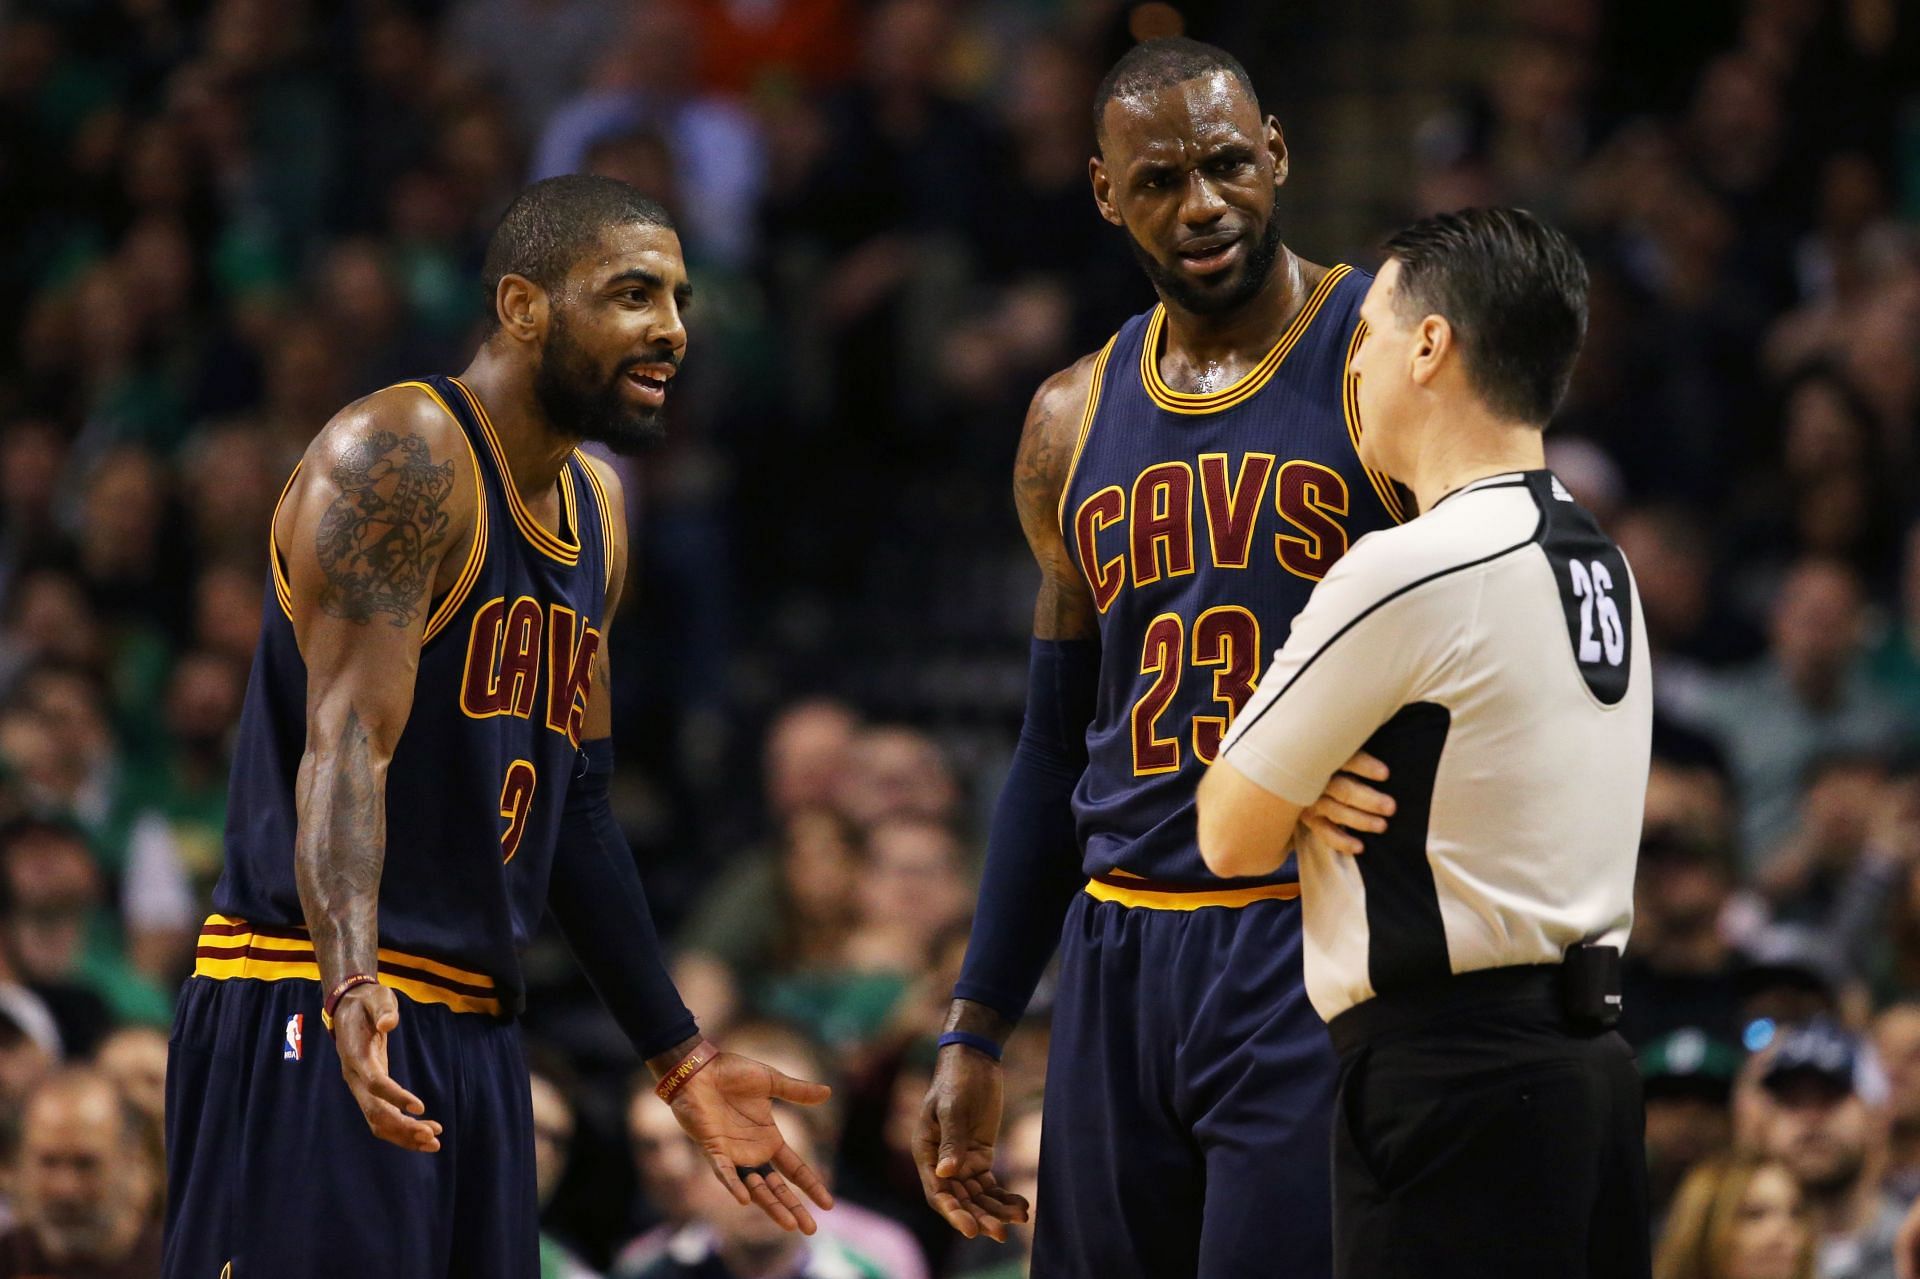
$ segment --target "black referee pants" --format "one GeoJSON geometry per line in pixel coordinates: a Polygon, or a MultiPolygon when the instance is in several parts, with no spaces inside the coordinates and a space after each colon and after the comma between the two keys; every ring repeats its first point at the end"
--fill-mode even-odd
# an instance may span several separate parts
{"type": "Polygon", "coordinates": [[[1360,1005],[1332,1023],[1342,1062],[1333,1139],[1335,1279],[1648,1279],[1651,1272],[1641,1089],[1632,1051],[1616,1033],[1579,1033],[1546,993],[1514,993],[1514,983],[1495,981],[1492,998],[1462,997],[1451,986],[1476,987],[1470,976],[1432,995],[1374,1009],[1361,1026],[1349,1019],[1379,1000],[1360,1005]]]}

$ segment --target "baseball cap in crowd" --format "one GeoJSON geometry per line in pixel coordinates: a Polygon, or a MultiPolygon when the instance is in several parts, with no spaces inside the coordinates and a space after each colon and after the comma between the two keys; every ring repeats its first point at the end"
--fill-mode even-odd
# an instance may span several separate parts
{"type": "Polygon", "coordinates": [[[1832,944],[1804,925],[1780,924],[1764,928],[1742,941],[1740,948],[1746,962],[1738,972],[1736,982],[1744,998],[1783,987],[1831,1000],[1848,984],[1849,974],[1843,960],[1835,953],[1832,944]]]}
{"type": "Polygon", "coordinates": [[[1727,1103],[1742,1060],[1739,1049],[1696,1028],[1685,1028],[1664,1035],[1644,1045],[1637,1056],[1645,1096],[1649,1099],[1672,1097],[1693,1097],[1712,1102],[1727,1103]]]}
{"type": "Polygon", "coordinates": [[[1870,1102],[1885,1099],[1886,1082],[1868,1048],[1858,1037],[1826,1020],[1818,1020],[1781,1031],[1760,1081],[1771,1093],[1784,1094],[1798,1082],[1811,1081],[1826,1086],[1835,1098],[1856,1093],[1870,1102]]]}

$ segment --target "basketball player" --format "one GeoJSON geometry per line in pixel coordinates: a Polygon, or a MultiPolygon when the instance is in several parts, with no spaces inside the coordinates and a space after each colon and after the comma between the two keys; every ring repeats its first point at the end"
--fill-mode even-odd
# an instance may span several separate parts
{"type": "MultiPolygon", "coordinates": [[[[992,1179],[1001,1104],[1000,1050],[1057,945],[1063,950],[1046,1093],[1033,1273],[1052,1279],[1318,1278],[1330,1274],[1329,1114],[1337,1068],[1323,1026],[1304,996],[1298,877],[1291,861],[1275,873],[1222,882],[1205,869],[1196,846],[1193,790],[1296,612],[1354,539],[1410,515],[1407,498],[1361,464],[1347,367],[1369,276],[1301,260],[1282,243],[1275,203],[1289,166],[1285,141],[1236,60],[1219,49],[1181,38],[1136,46],[1107,74],[1097,94],[1093,195],[1102,216],[1125,231],[1160,300],[1096,352],[1042,384],[1029,412],[1016,461],[1015,497],[1040,570],[1025,726],[995,816],[974,930],[915,1142],[926,1198],[961,1234],[1001,1237],[1027,1206],[992,1179]]],[[[1305,820],[1336,844],[1382,826],[1390,804],[1358,780],[1341,777],[1305,820]]],[[[1357,756],[1346,770],[1378,781],[1378,762],[1357,756]]]]}
{"type": "Polygon", "coordinates": [[[269,536],[272,593],[245,698],[230,792],[225,868],[177,1014],[168,1072],[169,1195],[165,1272],[172,1279],[474,1279],[537,1273],[537,1213],[528,1080],[515,1018],[524,997],[517,957],[548,908],[723,1184],[788,1229],[814,1229],[795,1187],[825,1208],[831,1198],[772,1124],[772,1099],[819,1103],[828,1092],[703,1042],[665,971],[634,861],[610,812],[609,630],[628,558],[621,490],[613,470],[576,450],[583,438],[631,452],[652,440],[687,338],[680,315],[690,296],[677,235],[661,207],[612,179],[562,176],[526,188],[506,213],[486,253],[492,330],[465,373],[398,384],[346,407],[317,436],[280,497],[269,536]]]}

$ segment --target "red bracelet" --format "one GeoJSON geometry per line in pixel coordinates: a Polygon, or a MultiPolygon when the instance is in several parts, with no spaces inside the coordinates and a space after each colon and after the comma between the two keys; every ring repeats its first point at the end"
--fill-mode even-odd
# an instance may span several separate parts
{"type": "Polygon", "coordinates": [[[333,1026],[333,1016],[340,1001],[348,991],[358,986],[368,984],[378,984],[378,977],[364,973],[355,973],[349,975],[336,984],[326,996],[323,1002],[322,1018],[324,1027],[331,1033],[333,1026]]]}
{"type": "Polygon", "coordinates": [[[660,1079],[655,1088],[656,1095],[664,1102],[670,1102],[692,1077],[719,1055],[720,1050],[709,1041],[703,1039],[680,1063],[660,1079]]]}

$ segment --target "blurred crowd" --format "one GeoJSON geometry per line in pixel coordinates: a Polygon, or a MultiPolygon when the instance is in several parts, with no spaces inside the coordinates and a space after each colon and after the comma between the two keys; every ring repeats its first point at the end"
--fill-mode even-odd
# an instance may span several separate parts
{"type": "MultiPolygon", "coordinates": [[[[1334,204],[1338,238],[1293,244],[1310,259],[1373,264],[1380,234],[1419,211],[1522,202],[1574,232],[1593,267],[1592,330],[1550,461],[1627,550],[1645,602],[1661,703],[1624,1026],[1645,1070],[1662,1279],[1882,1279],[1920,1161],[1920,14],[1898,0],[1514,0],[1500,7],[1397,1],[1389,24],[1352,5],[985,0],[0,0],[0,284],[17,302],[0,315],[0,1274],[153,1274],[165,1029],[219,865],[229,740],[262,610],[267,517],[293,459],[339,406],[394,379],[462,367],[476,335],[479,251],[504,204],[527,179],[585,169],[636,183],[677,215],[699,297],[667,448],[627,470],[639,578],[616,643],[618,794],[689,1001],[716,1039],[837,1088],[829,1107],[783,1117],[843,1201],[813,1241],[781,1235],[719,1193],[553,939],[531,954],[530,1048],[550,1275],[662,1279],[1016,1279],[1025,1245],[964,1244],[922,1207],[907,1148],[966,931],[984,823],[1017,722],[1032,577],[1004,491],[1015,435],[1031,389],[1151,301],[1122,237],[1096,219],[1085,185],[1092,85],[1129,39],[1186,27],[1240,53],[1301,154],[1361,110],[1395,146],[1334,149],[1283,193],[1279,213],[1334,204]],[[1394,78],[1439,42],[1464,53],[1431,85],[1394,78]]],[[[1002,1179],[1032,1195],[1046,1047],[1046,990],[1010,1052],[1002,1179]]]]}

